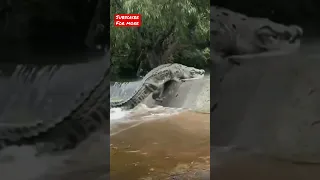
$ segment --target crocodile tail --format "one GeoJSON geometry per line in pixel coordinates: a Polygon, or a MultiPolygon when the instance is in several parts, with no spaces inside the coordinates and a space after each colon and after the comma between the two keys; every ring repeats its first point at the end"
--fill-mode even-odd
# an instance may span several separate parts
{"type": "Polygon", "coordinates": [[[120,103],[112,107],[120,107],[124,109],[131,109],[138,105],[140,103],[146,98],[153,92],[157,89],[156,88],[155,85],[150,84],[146,83],[147,84],[142,85],[142,87],[136,92],[134,96],[133,96],[129,99],[126,101],[120,103]]]}
{"type": "Polygon", "coordinates": [[[73,111],[71,115],[54,128],[52,130],[48,135],[48,139],[52,138],[51,143],[54,145],[53,150],[61,150],[71,148],[73,148],[81,142],[86,138],[93,132],[94,132],[104,124],[109,123],[108,119],[110,114],[108,105],[110,101],[110,95],[109,91],[110,89],[109,85],[109,81],[107,77],[110,69],[108,69],[101,80],[90,94],[86,99],[83,104],[73,111]]]}
{"type": "Polygon", "coordinates": [[[109,85],[109,81],[107,77],[109,72],[108,68],[102,79],[95,87],[89,95],[82,104],[72,111],[70,115],[64,118],[64,120],[57,124],[53,127],[42,133],[37,136],[28,139],[29,143],[33,144],[37,144],[38,148],[38,153],[50,152],[75,148],[78,144],[88,137],[92,133],[99,129],[102,124],[109,123],[108,119],[110,114],[108,106],[110,100],[109,85]]]}
{"type": "Polygon", "coordinates": [[[121,101],[114,102],[110,102],[110,107],[112,108],[121,107],[122,105],[123,104],[127,101],[125,100],[126,101],[121,100],[121,101]]]}

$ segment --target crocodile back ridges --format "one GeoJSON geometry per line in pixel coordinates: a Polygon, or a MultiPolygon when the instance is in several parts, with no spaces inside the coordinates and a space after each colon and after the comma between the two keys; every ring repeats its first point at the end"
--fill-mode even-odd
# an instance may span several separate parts
{"type": "Polygon", "coordinates": [[[211,6],[210,20],[211,48],[215,50],[217,55],[224,56],[247,54],[254,54],[269,51],[295,49],[301,44],[299,40],[303,33],[302,28],[296,25],[290,25],[288,26],[284,24],[275,22],[267,18],[259,17],[252,17],[221,7],[215,6],[211,6]]]}
{"type": "Polygon", "coordinates": [[[49,142],[50,146],[48,150],[44,146],[44,150],[41,151],[57,151],[66,149],[73,148],[79,144],[83,139],[87,138],[90,134],[98,129],[105,124],[109,124],[108,118],[110,114],[109,110],[110,94],[109,92],[110,88],[108,75],[111,69],[108,69],[99,85],[95,87],[94,91],[90,92],[90,97],[86,98],[85,103],[77,108],[67,117],[61,122],[54,127],[46,130],[39,136],[34,137],[33,141],[42,142],[40,141],[49,142]]]}
{"type": "Polygon", "coordinates": [[[99,128],[104,124],[109,124],[108,118],[110,113],[109,110],[110,93],[109,92],[110,88],[108,76],[110,72],[110,68],[108,68],[100,82],[96,85],[84,102],[71,112],[71,114],[63,119],[63,120],[56,124],[49,124],[31,128],[24,128],[30,132],[24,131],[24,137],[17,138],[16,132],[11,134],[11,141],[7,139],[4,141],[0,139],[0,149],[4,147],[8,144],[32,144],[44,142],[49,144],[49,147],[45,146],[44,149],[40,149],[40,154],[43,150],[44,152],[57,151],[73,148],[79,144],[84,139],[99,128]],[[3,144],[1,147],[1,142],[3,144]]]}
{"type": "Polygon", "coordinates": [[[145,82],[146,80],[151,79],[149,78],[157,74],[157,72],[163,69],[168,68],[171,66],[175,65],[175,63],[167,63],[169,64],[164,64],[160,65],[148,72],[142,80],[141,82],[145,82]]]}
{"type": "Polygon", "coordinates": [[[20,127],[22,126],[18,127],[7,128],[7,130],[10,134],[11,135],[6,137],[10,137],[10,141],[14,141],[19,139],[22,138],[29,138],[33,136],[37,136],[39,134],[43,132],[45,132],[51,128],[52,128],[62,121],[66,120],[67,119],[78,119],[89,111],[89,107],[93,106],[97,101],[98,99],[99,101],[100,96],[96,96],[96,91],[103,89],[103,93],[108,93],[109,87],[107,78],[109,73],[110,68],[109,70],[108,68],[104,75],[96,85],[90,93],[78,107],[71,111],[69,115],[63,118],[58,119],[53,123],[40,123],[28,126],[20,127]]]}
{"type": "MultiPolygon", "coordinates": [[[[77,110],[82,115],[77,117],[74,116],[66,119],[57,126],[49,130],[44,132],[41,136],[35,136],[33,142],[44,142],[45,146],[41,148],[39,153],[46,152],[59,151],[67,149],[71,149],[75,147],[92,133],[99,129],[105,125],[109,125],[109,117],[110,113],[109,108],[110,94],[106,93],[109,87],[109,83],[106,81],[108,83],[102,83],[102,87],[100,85],[92,95],[93,97],[94,95],[96,100],[93,106],[83,106],[77,110]],[[86,113],[81,113],[83,109],[86,113]]],[[[108,126],[107,130],[110,128],[108,126]]]]}
{"type": "MultiPolygon", "coordinates": [[[[151,90],[148,90],[142,87],[146,86],[145,85],[145,82],[154,77],[160,76],[160,74],[159,74],[161,70],[168,68],[173,65],[175,64],[171,63],[169,64],[163,64],[153,69],[147,73],[141,81],[140,85],[138,86],[134,92],[130,97],[126,99],[121,101],[111,102],[110,101],[110,106],[113,108],[124,106],[125,104],[129,104],[131,103],[131,99],[135,97],[139,97],[139,95],[143,95],[140,93],[144,93],[141,91],[145,90],[148,95],[152,92],[147,92],[151,90]]],[[[145,96],[144,94],[143,96],[145,96]]]]}
{"type": "Polygon", "coordinates": [[[87,114],[91,108],[96,106],[98,101],[101,101],[101,97],[105,97],[105,96],[107,93],[109,98],[108,101],[110,101],[110,87],[109,80],[110,68],[108,68],[101,79],[100,80],[95,86],[88,96],[85,99],[82,104],[79,105],[76,109],[72,110],[69,116],[71,117],[69,118],[76,118],[74,119],[80,118],[84,115],[82,114],[87,114]]]}
{"type": "Polygon", "coordinates": [[[108,69],[105,74],[103,79],[98,84],[86,99],[85,103],[82,104],[72,111],[72,113],[61,122],[55,126],[51,128],[47,128],[42,131],[41,135],[33,137],[32,142],[44,142],[49,144],[49,147],[44,147],[40,151],[48,152],[52,151],[56,151],[73,148],[79,144],[84,139],[88,137],[91,133],[95,131],[99,128],[104,124],[109,124],[108,118],[110,114],[109,110],[110,94],[109,92],[110,88],[108,74],[109,76],[110,69],[108,69]]]}
{"type": "MultiPolygon", "coordinates": [[[[39,133],[45,132],[49,129],[52,128],[62,121],[66,119],[70,118],[73,116],[82,116],[80,115],[87,112],[80,112],[83,108],[83,106],[89,106],[86,104],[91,104],[95,102],[95,100],[90,98],[94,98],[93,95],[97,88],[98,90],[100,86],[108,84],[106,76],[107,77],[108,76],[110,68],[107,68],[107,69],[102,77],[100,75],[100,80],[93,86],[95,87],[91,87],[91,91],[87,94],[86,95],[81,102],[77,103],[79,104],[75,108],[71,108],[68,113],[65,113],[61,114],[60,118],[56,118],[51,120],[41,121],[42,120],[36,121],[33,122],[35,123],[21,125],[21,124],[17,125],[13,124],[4,126],[0,126],[0,139],[2,139],[10,141],[17,141],[22,138],[28,138],[39,135],[39,133]]],[[[106,92],[110,89],[104,87],[104,91],[106,92]]],[[[78,95],[83,97],[83,94],[78,95]]],[[[80,99],[79,97],[76,99],[80,99]]]]}

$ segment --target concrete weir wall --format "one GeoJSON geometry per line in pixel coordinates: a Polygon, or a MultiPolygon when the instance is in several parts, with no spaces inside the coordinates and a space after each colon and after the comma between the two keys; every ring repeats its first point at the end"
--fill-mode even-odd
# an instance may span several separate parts
{"type": "Polygon", "coordinates": [[[144,103],[149,106],[159,105],[167,107],[186,108],[188,108],[197,111],[210,113],[210,76],[208,75],[203,78],[204,79],[189,80],[185,82],[181,83],[175,83],[177,82],[172,83],[165,93],[165,99],[161,102],[157,102],[153,100],[151,96],[150,96],[146,99],[144,103]]]}
{"type": "Polygon", "coordinates": [[[220,103],[218,109],[212,116],[211,138],[214,145],[236,145],[250,149],[256,149],[273,155],[278,157],[297,161],[310,162],[320,162],[320,145],[319,141],[320,135],[320,82],[318,79],[320,75],[319,69],[320,65],[319,57],[312,55],[312,52],[304,52],[303,48],[298,52],[288,55],[270,58],[255,58],[244,61],[243,66],[234,68],[226,77],[222,85],[222,94],[220,103]]]}

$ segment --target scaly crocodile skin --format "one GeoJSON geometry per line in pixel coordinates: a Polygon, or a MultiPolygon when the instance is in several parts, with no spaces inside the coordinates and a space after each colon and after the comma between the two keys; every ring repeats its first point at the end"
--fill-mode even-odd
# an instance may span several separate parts
{"type": "Polygon", "coordinates": [[[211,36],[211,47],[217,55],[224,57],[235,55],[240,55],[260,53],[267,51],[286,50],[298,47],[300,43],[299,40],[303,33],[302,28],[296,25],[285,26],[285,25],[277,23],[265,18],[249,17],[239,13],[221,7],[211,6],[211,22],[210,26],[211,36]]]}
{"type": "Polygon", "coordinates": [[[157,67],[152,70],[142,79],[141,84],[133,94],[131,97],[123,101],[111,102],[111,108],[120,107],[125,109],[129,109],[133,108],[151,94],[157,91],[163,91],[163,87],[165,83],[172,80],[175,81],[180,81],[184,79],[193,78],[199,78],[203,76],[205,72],[204,70],[194,68],[174,63],[176,64],[164,64],[157,67]]]}
{"type": "MultiPolygon", "coordinates": [[[[33,124],[28,125],[23,123],[13,124],[4,124],[0,126],[0,143],[3,147],[8,145],[17,144],[32,144],[42,142],[52,142],[55,146],[51,149],[61,149],[75,146],[79,142],[93,131],[100,127],[101,124],[109,119],[109,86],[110,88],[108,76],[111,69],[106,67],[104,74],[96,84],[89,89],[85,87],[89,93],[81,94],[82,98],[73,100],[78,102],[74,102],[75,108],[63,112],[70,112],[65,116],[61,116],[61,118],[53,119],[46,119],[39,122],[35,119],[33,124]]],[[[107,65],[106,61],[104,60],[95,63],[93,67],[103,65],[107,65]]],[[[87,64],[83,65],[88,68],[92,68],[87,64]]],[[[20,121],[23,122],[25,118],[21,118],[20,121]]],[[[96,75],[100,74],[98,71],[96,75]]],[[[83,74],[87,76],[89,74],[83,74]]]]}

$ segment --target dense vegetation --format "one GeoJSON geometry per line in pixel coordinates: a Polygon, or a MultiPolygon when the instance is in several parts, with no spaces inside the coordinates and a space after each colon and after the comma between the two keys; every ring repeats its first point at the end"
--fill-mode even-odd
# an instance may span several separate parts
{"type": "Polygon", "coordinates": [[[133,77],[143,75],[149,70],[161,64],[175,62],[200,68],[204,68],[208,67],[210,55],[210,43],[209,39],[210,22],[209,18],[210,14],[210,2],[206,0],[115,0],[111,0],[111,57],[113,78],[133,77]],[[120,13],[138,13],[142,15],[142,26],[138,28],[122,28],[114,27],[113,16],[120,13]]]}

